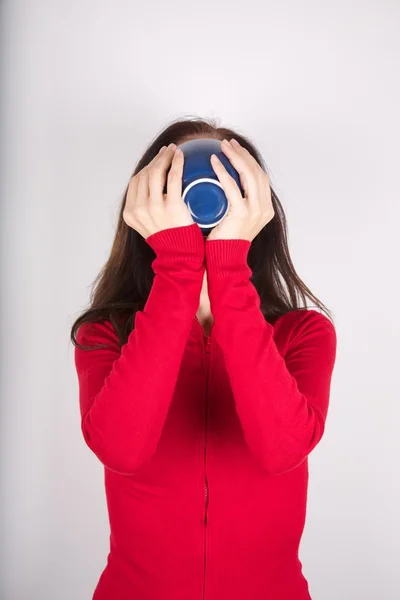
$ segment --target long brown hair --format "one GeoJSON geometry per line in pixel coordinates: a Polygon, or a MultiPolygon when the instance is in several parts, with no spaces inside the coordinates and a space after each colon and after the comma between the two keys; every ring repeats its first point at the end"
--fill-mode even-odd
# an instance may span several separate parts
{"type": "MultiPolygon", "coordinates": [[[[139,233],[125,223],[123,216],[129,181],[121,203],[116,231],[109,258],[93,282],[89,305],[73,324],[71,330],[71,340],[74,345],[82,349],[90,349],[77,343],[76,335],[80,326],[86,322],[110,321],[118,337],[120,346],[124,344],[133,328],[135,314],[144,308],[152,285],[154,274],[151,264],[157,255],[139,233]]],[[[329,310],[309,289],[297,274],[291,260],[288,247],[286,218],[279,200],[271,185],[271,192],[274,211],[274,217],[259,233],[252,242],[248,255],[248,264],[252,271],[251,280],[257,291],[260,298],[260,308],[266,320],[270,322],[289,311],[307,309],[307,298],[315,302],[315,305],[332,318],[329,310]]],[[[267,172],[263,159],[253,143],[238,131],[219,126],[215,119],[189,118],[175,120],[154,139],[138,162],[131,177],[135,175],[152,160],[162,146],[167,146],[172,142],[179,144],[189,139],[201,137],[208,137],[220,140],[234,138],[249,151],[263,169],[267,172]]]]}

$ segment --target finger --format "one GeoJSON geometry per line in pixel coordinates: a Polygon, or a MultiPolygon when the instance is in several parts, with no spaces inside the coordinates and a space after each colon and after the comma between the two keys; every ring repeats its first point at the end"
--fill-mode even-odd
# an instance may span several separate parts
{"type": "Polygon", "coordinates": [[[147,168],[142,169],[138,175],[138,181],[137,185],[136,196],[134,196],[133,204],[135,207],[142,206],[146,206],[148,201],[149,195],[149,172],[147,168]]]}
{"type": "Polygon", "coordinates": [[[136,195],[137,195],[138,179],[135,175],[130,180],[128,186],[126,197],[126,201],[125,203],[124,210],[129,210],[133,207],[136,195]]]}
{"type": "Polygon", "coordinates": [[[211,163],[214,170],[221,184],[229,202],[234,206],[241,206],[243,202],[242,194],[235,180],[228,172],[223,164],[214,153],[211,157],[211,163]]]}
{"type": "Polygon", "coordinates": [[[150,197],[149,199],[151,203],[161,203],[164,199],[163,191],[165,183],[167,169],[169,168],[175,152],[176,145],[171,143],[164,151],[161,155],[159,155],[157,160],[149,171],[149,192],[150,197]]]}
{"type": "Polygon", "coordinates": [[[177,148],[177,152],[175,152],[173,158],[171,168],[168,175],[167,188],[168,194],[167,196],[168,202],[175,203],[180,203],[182,200],[182,180],[184,161],[184,156],[183,151],[177,148]]]}
{"type": "Polygon", "coordinates": [[[131,178],[128,185],[127,195],[126,199],[125,208],[129,209],[135,206],[141,205],[142,206],[146,203],[148,192],[148,186],[143,178],[143,176],[148,169],[155,163],[167,147],[163,146],[159,151],[147,165],[138,173],[131,178]],[[141,178],[140,193],[139,190],[139,182],[141,178]]]}
{"type": "Polygon", "coordinates": [[[221,148],[226,155],[233,166],[239,174],[244,189],[245,189],[248,202],[251,209],[257,208],[257,167],[260,167],[253,157],[246,149],[239,145],[231,145],[225,141],[221,143],[221,148]]]}
{"type": "Polygon", "coordinates": [[[153,158],[146,166],[148,168],[154,165],[159,159],[165,151],[167,148],[167,146],[162,146],[158,152],[153,158]]]}

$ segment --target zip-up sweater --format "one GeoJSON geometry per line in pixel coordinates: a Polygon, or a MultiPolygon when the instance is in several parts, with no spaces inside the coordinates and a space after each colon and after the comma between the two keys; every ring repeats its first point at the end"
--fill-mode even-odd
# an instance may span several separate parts
{"type": "Polygon", "coordinates": [[[121,348],[111,321],[82,324],[76,339],[86,345],[107,344],[107,348],[85,351],[75,347],[75,363],[78,376],[81,424],[84,440],[104,466],[104,479],[110,526],[110,547],[107,561],[97,583],[92,600],[309,600],[311,596],[298,553],[305,522],[308,476],[308,456],[323,436],[336,351],[336,334],[332,322],[321,313],[311,309],[293,310],[269,323],[261,313],[259,296],[251,280],[247,257],[251,243],[243,239],[205,241],[197,224],[162,230],[146,238],[156,255],[152,263],[155,278],[144,309],[136,313],[133,330],[121,348]],[[196,316],[205,269],[213,323],[208,337],[196,316]]]}

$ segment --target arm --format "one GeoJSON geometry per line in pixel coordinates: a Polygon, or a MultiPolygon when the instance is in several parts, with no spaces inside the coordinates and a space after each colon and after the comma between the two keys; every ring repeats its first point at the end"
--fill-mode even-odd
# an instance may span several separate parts
{"type": "Polygon", "coordinates": [[[272,475],[288,471],[299,465],[318,443],[323,434],[328,408],[331,377],[336,355],[336,335],[334,326],[328,318],[312,309],[299,315],[298,325],[292,332],[284,359],[278,350],[273,337],[274,329],[265,319],[260,309],[260,301],[257,291],[249,279],[252,273],[247,263],[247,256],[251,242],[241,239],[219,239],[205,242],[205,258],[211,310],[214,320],[213,335],[223,351],[237,409],[247,444],[263,468],[272,475]]]}
{"type": "Polygon", "coordinates": [[[145,239],[157,254],[152,265],[155,274],[152,287],[144,309],[136,313],[135,324],[126,344],[120,349],[116,335],[111,323],[84,323],[78,330],[77,341],[84,345],[109,344],[109,348],[86,351],[75,347],[75,362],[78,378],[82,433],[87,444],[105,466],[119,473],[132,474],[151,458],[156,449],[173,395],[184,351],[198,306],[204,271],[204,239],[197,224],[161,230],[145,239]]]}

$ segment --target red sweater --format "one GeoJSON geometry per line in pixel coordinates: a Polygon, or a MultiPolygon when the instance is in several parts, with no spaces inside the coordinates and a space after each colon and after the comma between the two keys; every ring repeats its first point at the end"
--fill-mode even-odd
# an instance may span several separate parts
{"type": "Polygon", "coordinates": [[[81,426],[85,442],[103,464],[110,526],[110,552],[93,596],[94,600],[303,600],[311,599],[297,552],[305,523],[308,475],[307,457],[322,437],[328,408],[331,378],[336,354],[336,332],[329,318],[312,309],[287,312],[270,325],[261,314],[258,293],[249,279],[251,272],[246,259],[251,243],[245,240],[204,240],[197,224],[164,230],[146,238],[157,255],[152,264],[155,277],[145,308],[136,314],[134,329],[120,351],[111,322],[81,325],[76,339],[86,345],[109,344],[107,349],[85,351],[75,348],[75,362],[79,383],[81,426]],[[214,320],[209,338],[196,318],[205,267],[212,315],[214,320]]]}

